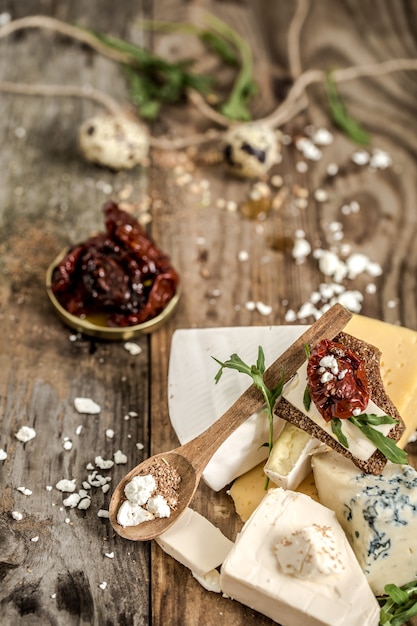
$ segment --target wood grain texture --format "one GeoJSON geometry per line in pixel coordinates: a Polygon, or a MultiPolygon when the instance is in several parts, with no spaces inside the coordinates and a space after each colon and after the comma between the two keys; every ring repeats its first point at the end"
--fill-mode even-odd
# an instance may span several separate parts
{"type": "MultiPolygon", "coordinates": [[[[0,601],[2,624],[107,625],[244,626],[272,624],[271,620],[201,587],[188,571],[154,545],[133,544],[114,535],[107,521],[96,514],[108,506],[110,495],[93,488],[90,510],[66,509],[54,484],[62,478],[75,478],[80,488],[98,454],[107,460],[120,448],[128,457],[127,463],[101,473],[111,476],[113,485],[144,457],[178,445],[168,415],[167,378],[171,337],[176,328],[284,324],[289,308],[297,311],[325,279],[312,256],[299,265],[290,254],[296,231],[302,229],[313,248],[347,245],[382,265],[383,274],[371,280],[362,274],[346,285],[364,292],[362,314],[417,330],[416,274],[417,200],[417,72],[402,71],[382,77],[356,79],[338,86],[349,112],[372,134],[371,148],[387,150],[393,162],[385,171],[356,166],[350,158],[357,147],[332,125],[322,84],[308,87],[308,107],[280,130],[293,141],[282,149],[282,163],[273,169],[284,181],[280,202],[262,219],[252,221],[230,207],[246,200],[252,183],[230,177],[219,162],[217,144],[180,153],[153,150],[149,169],[115,173],[81,160],[76,139],[79,124],[101,109],[89,99],[27,97],[0,93],[0,319],[3,325],[0,355],[0,445],[9,455],[0,465],[0,601]],[[47,265],[64,246],[81,240],[102,227],[101,205],[109,198],[126,199],[136,212],[149,197],[152,217],[150,231],[182,276],[183,294],[174,316],[152,337],[140,337],[141,354],[134,358],[121,345],[72,336],[52,312],[43,289],[47,265]],[[307,171],[299,171],[303,157],[293,142],[311,124],[331,129],[335,138],[318,162],[307,161],[307,171]],[[98,416],[78,415],[72,403],[77,395],[91,397],[103,407],[98,416]],[[23,445],[13,435],[24,423],[36,428],[37,438],[23,445]],[[268,316],[245,305],[258,301],[272,307],[268,316]],[[306,208],[296,201],[299,186],[310,191],[306,208]],[[340,208],[356,199],[360,212],[345,214],[340,208]],[[320,203],[313,198],[316,189],[325,189],[329,200],[320,203]],[[331,224],[341,223],[342,242],[336,240],[331,224]],[[327,165],[337,163],[338,175],[328,176],[327,165]],[[72,451],[62,449],[66,436],[73,441],[72,451]],[[24,519],[16,523],[10,512],[21,511],[24,519]],[[25,497],[17,488],[28,487],[34,494],[25,497]],[[375,294],[365,290],[370,281],[376,285],[375,294]],[[247,252],[247,261],[237,260],[241,251],[247,252]],[[191,174],[192,180],[184,184],[183,172],[191,174]],[[106,437],[106,429],[114,429],[114,439],[106,437]],[[130,410],[139,415],[125,420],[130,410]]],[[[196,21],[205,9],[232,24],[253,47],[259,90],[253,109],[256,117],[267,115],[277,106],[291,78],[287,39],[295,3],[268,1],[164,0],[81,2],[0,0],[0,14],[8,10],[13,18],[40,13],[130,39],[172,58],[190,56],[226,86],[232,74],[207,54],[199,42],[180,36],[143,33],[138,22],[141,17],[196,21]]],[[[302,31],[300,53],[302,70],[342,67],[417,55],[417,4],[412,0],[378,0],[369,4],[355,0],[312,2],[302,31]]],[[[0,41],[0,80],[76,85],[91,84],[124,103],[128,101],[124,79],[117,66],[67,38],[33,29],[0,41]]],[[[216,495],[203,483],[194,498],[194,507],[216,524],[232,539],[241,526],[225,489],[216,495]]],[[[156,135],[188,136],[211,125],[193,106],[166,109],[151,131],[156,135]]]]}

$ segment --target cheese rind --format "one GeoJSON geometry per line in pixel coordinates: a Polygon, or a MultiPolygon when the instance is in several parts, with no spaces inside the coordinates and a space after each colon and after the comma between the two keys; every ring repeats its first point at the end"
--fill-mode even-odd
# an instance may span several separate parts
{"type": "Polygon", "coordinates": [[[376,595],[384,594],[384,586],[388,583],[394,583],[400,586],[417,578],[417,473],[412,467],[388,463],[380,475],[376,476],[364,474],[349,460],[331,451],[314,455],[312,459],[313,472],[321,503],[335,511],[338,520],[341,524],[372,589],[376,595]]]}
{"type": "Polygon", "coordinates": [[[188,507],[171,528],[155,539],[158,544],[165,552],[190,569],[196,576],[203,577],[220,565],[234,544],[223,535],[221,531],[207,519],[192,509],[188,507]]]}
{"type": "Polygon", "coordinates": [[[224,594],[258,611],[285,626],[345,626],[353,624],[364,626],[377,626],[379,622],[379,606],[369,586],[340,525],[333,512],[303,494],[278,488],[269,490],[238,536],[235,545],[226,558],[221,569],[221,586],[224,594]],[[344,567],[340,574],[325,575],[318,571],[313,580],[286,575],[280,571],[274,551],[278,541],[290,536],[294,532],[312,524],[332,528],[338,554],[344,567]]]}

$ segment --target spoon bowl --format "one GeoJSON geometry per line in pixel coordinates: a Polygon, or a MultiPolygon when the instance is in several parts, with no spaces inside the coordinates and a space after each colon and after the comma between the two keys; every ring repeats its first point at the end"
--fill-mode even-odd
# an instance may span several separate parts
{"type": "MultiPolygon", "coordinates": [[[[187,443],[171,451],[154,455],[132,469],[118,484],[110,502],[109,515],[112,526],[118,534],[127,539],[139,541],[152,539],[160,535],[173,525],[178,518],[189,505],[196,490],[205,467],[220,446],[239,426],[264,405],[264,398],[261,390],[252,384],[220,418],[201,434],[187,443]],[[118,510],[126,498],[124,491],[126,486],[135,476],[150,474],[152,465],[159,460],[169,465],[178,472],[181,480],[178,487],[178,501],[176,507],[168,518],[158,518],[132,526],[121,526],[117,520],[118,510]]],[[[264,380],[268,388],[275,387],[284,376],[284,383],[293,376],[305,360],[305,345],[314,345],[324,338],[332,339],[342,330],[352,316],[341,304],[336,304],[298,338],[264,373],[264,380]]]]}
{"type": "Polygon", "coordinates": [[[148,540],[160,535],[173,525],[192,499],[199,482],[200,476],[188,459],[181,455],[179,447],[178,449],[152,456],[134,468],[122,479],[114,493],[110,503],[109,512],[110,522],[118,534],[126,539],[140,541],[148,540]],[[136,526],[121,526],[117,520],[118,510],[125,499],[124,492],[125,486],[136,476],[149,474],[152,466],[158,459],[176,470],[181,478],[177,507],[172,510],[169,518],[156,518],[150,522],[142,523],[136,526]]]}

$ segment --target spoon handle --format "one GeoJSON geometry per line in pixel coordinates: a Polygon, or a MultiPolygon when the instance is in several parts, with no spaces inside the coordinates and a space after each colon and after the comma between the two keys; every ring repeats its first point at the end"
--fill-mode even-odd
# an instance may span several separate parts
{"type": "MultiPolygon", "coordinates": [[[[234,403],[227,411],[206,430],[197,437],[176,449],[177,453],[186,458],[193,466],[199,478],[208,462],[220,446],[239,426],[264,405],[263,393],[252,384],[234,403]]],[[[271,388],[277,385],[283,376],[285,383],[294,375],[305,359],[305,344],[314,345],[324,338],[332,339],[345,327],[352,315],[341,304],[336,304],[325,313],[311,326],[280,356],[275,360],[265,372],[264,379],[267,386],[271,388]]]]}

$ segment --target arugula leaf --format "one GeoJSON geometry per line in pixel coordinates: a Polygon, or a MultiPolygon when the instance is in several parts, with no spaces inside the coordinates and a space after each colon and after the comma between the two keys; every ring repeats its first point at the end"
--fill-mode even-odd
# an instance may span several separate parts
{"type": "Polygon", "coordinates": [[[220,20],[212,15],[207,14],[206,19],[208,25],[236,48],[240,57],[240,70],[233,86],[232,91],[228,99],[222,105],[220,109],[223,114],[230,119],[242,121],[248,121],[252,118],[248,107],[248,103],[253,96],[257,93],[257,87],[253,77],[253,60],[251,48],[247,42],[236,31],[220,20]]]}
{"type": "Polygon", "coordinates": [[[327,95],[332,117],[336,125],[351,139],[358,144],[365,145],[369,144],[370,140],[370,135],[357,121],[348,114],[344,105],[338,93],[336,84],[330,72],[328,73],[325,81],[327,95]]]}
{"type": "Polygon", "coordinates": [[[377,598],[380,605],[380,626],[401,626],[417,614],[417,581],[414,580],[400,587],[394,584],[387,584],[384,589],[387,595],[377,598]]]}
{"type": "MultiPolygon", "coordinates": [[[[258,389],[262,392],[266,404],[265,411],[267,414],[269,422],[269,430],[268,451],[269,455],[274,444],[273,425],[273,409],[278,398],[282,393],[284,382],[284,371],[279,382],[273,389],[268,388],[264,380],[265,366],[265,359],[263,349],[259,345],[256,365],[248,366],[235,352],[227,361],[223,362],[216,358],[212,357],[220,366],[215,378],[216,385],[218,383],[225,368],[234,369],[251,377],[254,385],[258,389]]],[[[268,476],[266,479],[265,488],[267,488],[269,481],[268,476]]]]}
{"type": "MultiPolygon", "coordinates": [[[[397,464],[408,464],[407,455],[405,451],[399,448],[394,440],[386,436],[376,429],[352,416],[353,417],[348,418],[351,423],[358,427],[363,434],[370,440],[377,449],[381,451],[388,460],[397,464]]],[[[392,423],[390,422],[380,422],[383,423],[392,423]]]]}
{"type": "Polygon", "coordinates": [[[303,396],[303,404],[306,411],[308,412],[310,408],[311,404],[311,397],[309,389],[307,385],[306,385],[303,396]]]}
{"type": "Polygon", "coordinates": [[[341,421],[339,418],[334,418],[330,421],[332,432],[334,433],[338,440],[341,445],[348,449],[349,448],[349,444],[348,440],[344,434],[342,430],[342,426],[341,421]]]}
{"type": "Polygon", "coordinates": [[[129,87],[131,99],[138,108],[142,117],[149,120],[155,120],[163,103],[174,104],[180,102],[185,96],[188,88],[192,88],[204,94],[210,91],[214,79],[189,71],[193,61],[187,60],[172,63],[158,56],[139,46],[113,36],[89,31],[102,43],[110,48],[129,55],[131,60],[122,65],[129,87]]]}

